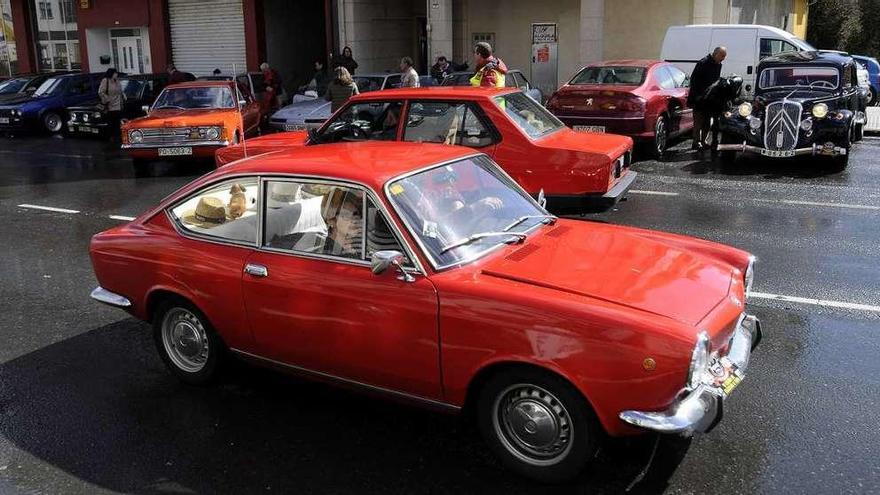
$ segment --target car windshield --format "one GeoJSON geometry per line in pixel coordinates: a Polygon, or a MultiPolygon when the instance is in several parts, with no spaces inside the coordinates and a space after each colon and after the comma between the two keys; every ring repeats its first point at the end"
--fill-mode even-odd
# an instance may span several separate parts
{"type": "Polygon", "coordinates": [[[14,78],[1,82],[0,83],[0,94],[10,94],[19,92],[26,85],[30,78],[14,78]]]}
{"type": "Polygon", "coordinates": [[[599,85],[631,85],[636,86],[641,85],[645,77],[645,68],[641,67],[621,66],[605,66],[603,67],[587,67],[580,72],[573,78],[569,84],[576,85],[598,84],[599,85]]]}
{"type": "Polygon", "coordinates": [[[203,87],[182,87],[165,89],[157,99],[153,108],[207,109],[216,108],[231,108],[235,107],[235,101],[229,88],[225,87],[209,86],[203,87]]]}
{"type": "Polygon", "coordinates": [[[448,76],[443,80],[441,85],[446,86],[466,86],[470,85],[470,80],[473,74],[465,73],[460,73],[458,74],[453,74],[448,76]]]}
{"type": "Polygon", "coordinates": [[[131,79],[120,79],[120,84],[122,88],[123,92],[127,98],[137,98],[139,95],[141,89],[145,83],[143,80],[131,79]]]}
{"type": "Polygon", "coordinates": [[[528,135],[532,138],[538,138],[564,127],[563,123],[538,103],[521,92],[515,92],[494,98],[495,103],[528,135]]]}
{"type": "Polygon", "coordinates": [[[375,91],[381,90],[385,79],[384,77],[374,77],[354,76],[353,79],[357,86],[360,93],[375,91]]]}
{"type": "Polygon", "coordinates": [[[436,268],[442,268],[476,259],[502,243],[522,241],[528,231],[541,224],[555,221],[555,217],[548,215],[486,156],[475,156],[413,174],[389,183],[386,188],[389,199],[436,268]]]}
{"type": "Polygon", "coordinates": [[[774,67],[764,69],[760,74],[758,86],[762,89],[804,86],[820,89],[837,89],[839,82],[839,72],[837,68],[825,66],[800,66],[798,67],[774,67]]]}
{"type": "Polygon", "coordinates": [[[63,85],[64,79],[62,78],[49,78],[42,83],[37,89],[34,93],[35,96],[45,96],[54,94],[58,92],[63,85]]]}

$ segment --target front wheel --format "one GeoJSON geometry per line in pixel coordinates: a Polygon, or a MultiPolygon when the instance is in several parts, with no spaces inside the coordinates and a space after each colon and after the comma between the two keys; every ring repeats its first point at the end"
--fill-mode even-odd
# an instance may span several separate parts
{"type": "Polygon", "coordinates": [[[43,126],[46,131],[54,134],[60,132],[63,128],[63,120],[60,114],[54,111],[50,111],[45,113],[42,118],[43,126]]]}
{"type": "Polygon", "coordinates": [[[662,115],[657,118],[654,130],[653,151],[654,157],[659,160],[662,159],[663,155],[667,147],[669,134],[667,118],[662,115]]]}
{"type": "Polygon", "coordinates": [[[157,310],[153,319],[154,339],[159,353],[168,368],[177,378],[186,383],[194,385],[204,385],[214,380],[218,374],[225,350],[224,344],[207,319],[196,307],[182,300],[167,300],[157,310]]]}
{"type": "Polygon", "coordinates": [[[602,430],[594,413],[584,397],[569,383],[551,374],[529,369],[519,369],[502,372],[491,378],[482,389],[478,403],[478,422],[482,435],[491,449],[506,467],[524,476],[544,482],[558,483],[574,479],[597,454],[602,430]]]}

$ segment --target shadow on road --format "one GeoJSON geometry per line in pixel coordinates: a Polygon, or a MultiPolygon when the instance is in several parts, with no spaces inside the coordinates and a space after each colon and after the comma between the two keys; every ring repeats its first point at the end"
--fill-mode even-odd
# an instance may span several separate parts
{"type": "MultiPolygon", "coordinates": [[[[538,487],[502,469],[487,452],[471,427],[456,417],[435,414],[296,379],[274,372],[237,363],[224,383],[208,388],[191,388],[176,381],[165,370],[153,348],[147,326],[129,319],[87,332],[0,365],[0,434],[25,452],[92,485],[119,492],[150,494],[168,493],[327,492],[387,493],[446,492],[477,493],[622,493],[632,485],[630,493],[661,493],[689,448],[688,441],[646,438],[611,442],[579,482],[569,486],[538,487]],[[650,457],[655,461],[642,473],[650,457]]],[[[2,474],[18,484],[28,485],[12,468],[2,474]]]]}

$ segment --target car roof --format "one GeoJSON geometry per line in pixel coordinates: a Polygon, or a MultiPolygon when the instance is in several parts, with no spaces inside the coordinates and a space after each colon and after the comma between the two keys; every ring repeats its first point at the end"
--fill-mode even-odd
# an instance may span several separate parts
{"type": "Polygon", "coordinates": [[[761,67],[805,63],[824,63],[829,65],[842,66],[852,62],[853,58],[846,53],[825,51],[789,51],[762,59],[760,63],[761,67]]]}
{"type": "Polygon", "coordinates": [[[419,97],[459,99],[466,98],[483,98],[520,91],[518,88],[498,88],[463,86],[441,86],[436,86],[413,88],[398,88],[362,93],[353,97],[352,100],[398,99],[417,98],[419,97]]]}
{"type": "Polygon", "coordinates": [[[167,86],[166,88],[182,88],[193,87],[197,88],[202,87],[229,87],[232,85],[232,81],[225,80],[221,81],[199,80],[194,81],[189,81],[172,84],[167,86]]]}
{"type": "Polygon", "coordinates": [[[300,147],[295,149],[276,152],[238,161],[221,168],[222,175],[239,174],[259,174],[263,175],[282,174],[332,178],[364,184],[379,192],[387,181],[395,177],[445,162],[477,154],[472,148],[441,144],[401,142],[366,141],[362,142],[346,142],[300,147]]]}
{"type": "Polygon", "coordinates": [[[588,67],[618,66],[647,67],[666,62],[661,60],[651,59],[619,59],[615,60],[610,60],[594,62],[589,64],[588,67]]]}

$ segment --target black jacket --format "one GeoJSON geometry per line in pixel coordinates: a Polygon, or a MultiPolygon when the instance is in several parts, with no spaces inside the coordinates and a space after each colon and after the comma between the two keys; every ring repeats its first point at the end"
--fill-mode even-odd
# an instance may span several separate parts
{"type": "Polygon", "coordinates": [[[691,75],[688,99],[688,104],[692,107],[699,109],[706,92],[710,86],[720,78],[722,64],[716,63],[711,54],[698,61],[695,66],[691,75]]]}

